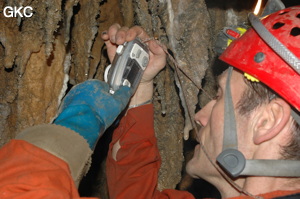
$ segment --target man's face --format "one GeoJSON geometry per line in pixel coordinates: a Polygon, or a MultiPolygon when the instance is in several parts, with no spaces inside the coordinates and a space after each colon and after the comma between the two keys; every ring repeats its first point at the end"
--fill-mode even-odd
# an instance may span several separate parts
{"type": "MultiPolygon", "coordinates": [[[[216,163],[216,157],[222,152],[223,140],[224,112],[224,102],[226,82],[228,71],[226,70],[218,79],[218,86],[219,84],[218,92],[216,98],[212,100],[195,115],[195,121],[203,126],[197,134],[197,141],[201,140],[208,154],[213,162],[216,163]]],[[[200,146],[198,144],[195,148],[193,158],[188,162],[186,170],[187,170],[188,174],[195,178],[202,178],[214,184],[218,182],[221,176],[209,161],[200,146]]],[[[233,103],[236,108],[238,102],[247,86],[244,81],[244,76],[239,72],[234,69],[231,78],[231,90],[233,103]]],[[[236,121],[237,125],[237,129],[238,135],[243,129],[243,136],[238,136],[239,142],[246,142],[252,139],[246,136],[245,136],[247,129],[248,120],[238,115],[237,111],[235,111],[236,121]]]]}

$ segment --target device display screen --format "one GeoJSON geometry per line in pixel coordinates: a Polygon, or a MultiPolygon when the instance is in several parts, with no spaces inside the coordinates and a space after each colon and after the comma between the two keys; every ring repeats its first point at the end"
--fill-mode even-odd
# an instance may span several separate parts
{"type": "Polygon", "coordinates": [[[140,79],[138,78],[139,74],[138,76],[140,70],[141,70],[137,62],[134,59],[134,62],[129,73],[128,74],[126,79],[131,83],[131,85],[135,84],[136,79],[140,79]]]}

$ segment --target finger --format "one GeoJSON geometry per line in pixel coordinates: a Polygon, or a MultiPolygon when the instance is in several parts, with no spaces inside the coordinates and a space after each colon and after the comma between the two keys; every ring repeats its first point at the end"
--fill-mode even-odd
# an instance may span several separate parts
{"type": "MultiPolygon", "coordinates": [[[[107,54],[110,61],[111,63],[114,58],[117,47],[117,45],[112,43],[109,39],[108,40],[104,40],[104,42],[107,48],[107,54]]],[[[105,38],[107,36],[101,36],[105,38]]],[[[107,37],[108,39],[108,36],[107,37]]]]}
{"type": "Polygon", "coordinates": [[[111,42],[109,38],[108,32],[107,31],[103,31],[101,35],[101,37],[106,45],[108,49],[109,48],[113,46],[117,46],[111,42]]]}
{"type": "Polygon", "coordinates": [[[117,48],[116,44],[112,43],[111,41],[107,30],[106,30],[102,32],[101,37],[103,40],[107,48],[107,53],[110,61],[111,63],[114,58],[116,49],[117,48]]]}
{"type": "MultiPolygon", "coordinates": [[[[97,92],[105,91],[107,94],[109,91],[109,86],[106,82],[98,80],[99,79],[91,79],[93,80],[89,80],[85,82],[89,82],[90,86],[91,85],[89,90],[97,92]]],[[[87,89],[86,87],[85,89],[87,89]]]]}
{"type": "Polygon", "coordinates": [[[162,56],[166,56],[166,53],[164,49],[163,49],[164,47],[158,43],[159,42],[155,40],[151,40],[148,42],[149,50],[155,55],[162,56]]]}
{"type": "Polygon", "coordinates": [[[122,106],[121,108],[124,109],[126,105],[127,105],[132,94],[132,89],[127,86],[121,86],[114,94],[114,99],[118,101],[122,106]]]}
{"type": "Polygon", "coordinates": [[[98,82],[99,87],[103,88],[103,90],[108,91],[109,91],[109,87],[108,83],[104,82],[105,81],[96,80],[94,80],[98,82]]]}
{"type": "Polygon", "coordinates": [[[136,38],[137,37],[141,38],[142,40],[145,39],[149,38],[148,34],[146,33],[144,29],[138,26],[135,26],[131,28],[127,31],[126,41],[130,41],[136,38]]]}
{"type": "Polygon", "coordinates": [[[102,40],[106,41],[109,40],[108,31],[106,30],[102,32],[101,35],[102,40]]]}
{"type": "Polygon", "coordinates": [[[122,45],[126,40],[127,31],[130,29],[127,27],[121,27],[116,34],[116,44],[118,45],[122,45]]]}
{"type": "Polygon", "coordinates": [[[120,25],[116,23],[109,27],[108,34],[109,38],[112,43],[115,43],[116,41],[116,34],[121,27],[120,25]]]}

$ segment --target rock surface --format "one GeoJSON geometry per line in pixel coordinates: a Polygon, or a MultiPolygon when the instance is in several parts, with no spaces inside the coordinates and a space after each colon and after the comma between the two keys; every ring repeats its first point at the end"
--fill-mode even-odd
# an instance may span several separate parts
{"type": "MultiPolygon", "coordinates": [[[[155,107],[155,128],[163,163],[160,171],[158,188],[161,190],[167,188],[175,188],[182,178],[182,168],[185,161],[183,147],[184,140],[183,135],[187,136],[193,132],[192,120],[197,106],[202,106],[208,101],[209,97],[198,90],[203,86],[209,95],[214,95],[214,79],[211,67],[215,57],[213,49],[216,36],[225,25],[237,24],[246,21],[246,15],[254,6],[252,1],[242,1],[233,0],[229,1],[217,0],[213,1],[197,0],[96,0],[89,1],[85,0],[1,0],[0,5],[0,11],[6,6],[31,6],[34,11],[32,18],[6,18],[0,13],[0,139],[0,147],[11,139],[20,131],[26,127],[42,123],[48,123],[52,121],[63,97],[70,87],[87,79],[94,78],[103,80],[103,72],[108,63],[104,45],[99,35],[111,25],[116,22],[126,26],[139,25],[144,27],[150,35],[167,47],[170,55],[167,66],[155,79],[154,103],[155,107]]],[[[95,191],[92,195],[108,198],[103,184],[102,189],[95,191]]],[[[187,187],[183,184],[182,189],[187,187]]]]}

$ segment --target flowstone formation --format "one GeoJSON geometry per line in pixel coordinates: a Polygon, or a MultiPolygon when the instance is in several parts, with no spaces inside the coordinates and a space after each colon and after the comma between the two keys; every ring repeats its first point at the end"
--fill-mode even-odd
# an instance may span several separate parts
{"type": "MultiPolygon", "coordinates": [[[[209,98],[198,90],[203,87],[209,95],[214,95],[214,79],[211,66],[215,58],[215,54],[213,48],[216,36],[224,26],[241,23],[246,20],[246,15],[254,6],[255,2],[249,1],[243,1],[243,5],[237,0],[232,1],[178,0],[81,0],[1,0],[0,5],[0,68],[0,146],[5,144],[24,128],[38,124],[51,122],[55,116],[62,99],[71,87],[83,81],[93,78],[102,80],[105,67],[109,64],[106,55],[106,49],[101,38],[101,33],[114,23],[128,26],[139,25],[145,28],[149,35],[158,41],[168,49],[169,56],[167,66],[155,79],[155,88],[153,101],[155,108],[155,128],[158,139],[158,143],[163,162],[159,175],[158,189],[175,188],[180,182],[179,188],[185,189],[190,183],[189,179],[181,182],[182,177],[182,168],[185,162],[185,155],[183,150],[184,138],[193,135],[193,127],[192,122],[197,105],[203,106],[209,98]],[[31,6],[33,10],[33,17],[5,17],[3,11],[6,6],[17,7],[31,6]]],[[[90,192],[95,196],[107,197],[103,167],[97,167],[100,180],[91,183],[90,192]]]]}

